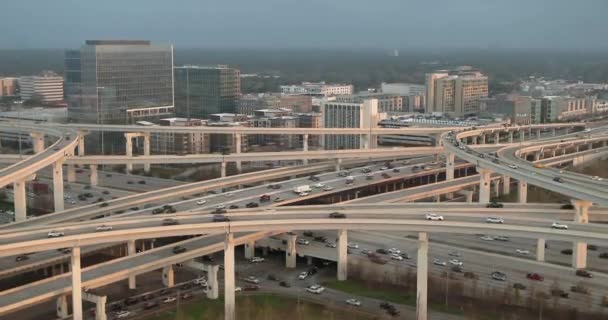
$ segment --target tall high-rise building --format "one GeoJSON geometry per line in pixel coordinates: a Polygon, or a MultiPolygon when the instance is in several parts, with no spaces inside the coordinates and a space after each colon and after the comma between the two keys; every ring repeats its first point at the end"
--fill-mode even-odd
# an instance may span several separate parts
{"type": "MultiPolygon", "coordinates": [[[[379,122],[385,114],[378,113],[378,99],[367,99],[360,103],[354,102],[340,102],[330,101],[322,103],[323,123],[323,127],[328,128],[376,128],[379,122]]],[[[368,135],[324,135],[324,146],[326,150],[347,149],[357,149],[362,148],[368,145],[373,148],[376,145],[375,138],[368,135]]]]}
{"type": "Polygon", "coordinates": [[[13,96],[16,94],[17,82],[17,78],[10,77],[8,78],[0,78],[0,96],[13,96]]]}
{"type": "Polygon", "coordinates": [[[157,120],[173,114],[173,45],[152,44],[148,41],[130,40],[88,40],[80,49],[65,51],[65,71],[69,121],[85,123],[116,124],[133,123],[140,120],[157,120]]]}
{"type": "Polygon", "coordinates": [[[240,87],[240,70],[223,65],[217,66],[183,66],[174,68],[175,80],[175,91],[176,115],[185,118],[196,118],[207,119],[210,114],[223,113],[237,113],[239,104],[239,99],[241,94],[240,87]]]}
{"type": "Polygon", "coordinates": [[[488,78],[479,72],[471,70],[469,67],[460,67],[453,70],[430,73],[426,75],[426,112],[439,112],[460,115],[479,112],[481,100],[488,97],[488,78]]]}
{"type": "Polygon", "coordinates": [[[64,100],[64,78],[52,72],[46,72],[38,76],[30,76],[20,77],[18,81],[20,89],[21,99],[25,101],[32,100],[38,100],[42,102],[55,102],[64,100]]]}

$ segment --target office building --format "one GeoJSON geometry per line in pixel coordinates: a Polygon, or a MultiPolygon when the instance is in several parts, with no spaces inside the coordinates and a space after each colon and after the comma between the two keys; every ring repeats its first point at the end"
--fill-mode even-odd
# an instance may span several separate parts
{"type": "MultiPolygon", "coordinates": [[[[294,113],[293,116],[297,117],[298,121],[297,127],[302,128],[323,128],[323,115],[320,113],[310,112],[312,113],[294,113]]],[[[322,146],[323,139],[321,135],[317,135],[309,134],[308,139],[309,150],[317,149],[322,146]]]]}
{"type": "Polygon", "coordinates": [[[480,107],[483,112],[493,114],[500,115],[509,120],[512,124],[527,125],[532,123],[532,102],[533,98],[528,96],[523,96],[515,94],[501,94],[494,97],[482,99],[480,107]]]}
{"type": "MultiPolygon", "coordinates": [[[[356,103],[329,101],[322,104],[323,122],[323,127],[328,128],[376,128],[380,120],[387,115],[378,112],[378,99],[367,99],[360,103],[356,103]]],[[[355,149],[367,147],[375,147],[376,143],[375,138],[368,135],[324,135],[324,146],[326,150],[347,149],[355,149]]]]}
{"type": "Polygon", "coordinates": [[[240,97],[238,104],[237,113],[247,115],[253,115],[256,110],[266,109],[270,109],[279,108],[281,99],[279,94],[263,93],[258,94],[247,94],[240,97]]]}
{"type": "Polygon", "coordinates": [[[44,103],[48,103],[62,101],[64,100],[64,78],[52,72],[46,72],[38,76],[31,76],[19,77],[18,81],[20,90],[21,99],[25,101],[36,100],[44,103]]]}
{"type": "MultiPolygon", "coordinates": [[[[162,132],[151,133],[151,149],[154,154],[198,154],[209,153],[210,149],[209,134],[199,133],[162,132]]],[[[202,126],[202,121],[198,119],[172,118],[166,118],[159,121],[159,126],[183,127],[202,126]]]]}
{"type": "MultiPolygon", "coordinates": [[[[258,134],[256,135],[249,135],[248,140],[250,144],[261,146],[272,146],[278,150],[282,150],[300,148],[301,140],[297,135],[270,135],[258,134]]],[[[250,127],[267,128],[296,128],[299,120],[294,116],[282,116],[274,116],[268,117],[264,116],[260,117],[256,117],[250,120],[250,127]]]]}
{"type": "Polygon", "coordinates": [[[340,102],[357,103],[361,103],[366,100],[374,99],[378,100],[378,108],[379,112],[399,112],[403,111],[403,96],[396,94],[379,93],[369,92],[364,91],[357,94],[349,95],[341,95],[335,97],[335,101],[340,102]]]}
{"type": "Polygon", "coordinates": [[[488,78],[479,72],[473,70],[469,67],[461,67],[451,70],[434,72],[426,75],[426,112],[436,112],[452,114],[458,116],[469,114],[477,114],[480,110],[480,101],[488,96],[488,78]]]}
{"type": "Polygon", "coordinates": [[[114,40],[88,40],[79,50],[66,50],[65,61],[66,90],[68,106],[68,117],[70,121],[84,123],[117,124],[128,124],[143,120],[157,121],[173,114],[173,47],[169,45],[152,44],[148,41],[114,40]]]}
{"type": "Polygon", "coordinates": [[[546,123],[576,119],[589,113],[591,113],[594,108],[594,99],[591,97],[586,97],[580,98],[568,96],[546,96],[539,99],[540,103],[533,104],[532,117],[535,123],[546,123]]]}
{"type": "Polygon", "coordinates": [[[381,92],[385,93],[396,94],[403,96],[411,96],[424,95],[426,91],[426,86],[421,84],[399,83],[386,83],[382,82],[381,85],[381,92]]]}
{"type": "Polygon", "coordinates": [[[17,95],[16,94],[18,78],[8,77],[6,78],[0,78],[0,97],[13,96],[17,95]]]}
{"type": "Polygon", "coordinates": [[[240,70],[223,65],[218,65],[216,66],[183,66],[174,68],[175,76],[175,112],[178,117],[208,119],[210,114],[223,113],[238,113],[239,99],[241,94],[240,87],[240,70]]]}
{"type": "Polygon", "coordinates": [[[313,83],[311,82],[304,82],[300,85],[284,85],[280,86],[281,93],[286,94],[308,95],[325,97],[339,95],[345,95],[353,93],[353,86],[344,84],[327,84],[324,82],[313,83]]]}

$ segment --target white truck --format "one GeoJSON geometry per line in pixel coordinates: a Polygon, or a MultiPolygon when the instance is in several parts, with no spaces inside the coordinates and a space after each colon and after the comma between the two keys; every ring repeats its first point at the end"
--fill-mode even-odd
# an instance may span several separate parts
{"type": "Polygon", "coordinates": [[[353,176],[347,176],[346,179],[347,182],[353,182],[355,181],[355,177],[353,176]]]}
{"type": "Polygon", "coordinates": [[[299,194],[303,192],[311,192],[312,190],[310,186],[308,185],[300,185],[302,186],[297,186],[293,188],[293,192],[299,194]]]}

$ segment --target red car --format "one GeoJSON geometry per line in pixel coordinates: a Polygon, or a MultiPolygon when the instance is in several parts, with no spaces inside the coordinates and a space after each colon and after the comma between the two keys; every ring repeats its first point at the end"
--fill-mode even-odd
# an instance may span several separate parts
{"type": "Polygon", "coordinates": [[[527,276],[527,278],[531,280],[542,281],[544,280],[544,277],[536,273],[528,273],[527,276]]]}

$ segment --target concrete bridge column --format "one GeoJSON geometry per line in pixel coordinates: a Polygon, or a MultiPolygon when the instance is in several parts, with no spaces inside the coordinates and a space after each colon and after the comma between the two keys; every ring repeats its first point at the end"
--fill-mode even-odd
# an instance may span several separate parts
{"type": "Polygon", "coordinates": [[[588,143],[587,148],[589,149],[587,150],[592,150],[593,148],[593,143],[588,143]]]}
{"type": "Polygon", "coordinates": [[[523,142],[525,139],[525,132],[526,131],[523,130],[519,131],[519,138],[520,142],[523,142]]]}
{"type": "Polygon", "coordinates": [[[490,189],[491,177],[492,171],[487,169],[479,168],[477,168],[478,173],[479,171],[480,177],[479,203],[484,204],[486,204],[490,202],[490,189]]]}
{"type": "Polygon", "coordinates": [[[234,248],[234,241],[232,233],[227,233],[226,236],[224,250],[224,270],[225,278],[224,283],[225,291],[224,295],[225,303],[225,320],[236,320],[235,311],[235,271],[234,248]]]}
{"type": "Polygon", "coordinates": [[[98,320],[107,320],[107,315],[105,305],[106,307],[107,300],[107,296],[100,296],[96,295],[86,292],[85,291],[82,295],[84,300],[87,301],[91,302],[95,304],[95,319],[98,320]]]}
{"type": "Polygon", "coordinates": [[[340,171],[341,169],[342,160],[341,158],[337,158],[336,160],[335,158],[335,171],[340,171]]]}
{"type": "Polygon", "coordinates": [[[32,141],[32,145],[34,153],[38,153],[42,152],[45,148],[45,142],[44,137],[45,137],[44,133],[36,132],[31,132],[30,135],[32,141]]]}
{"type": "MultiPolygon", "coordinates": [[[[125,133],[124,135],[126,140],[126,156],[128,157],[132,157],[133,155],[133,134],[129,133],[125,133]]],[[[127,173],[131,172],[133,169],[133,164],[131,163],[127,163],[126,165],[126,169],[127,173]]]]}
{"type": "Polygon", "coordinates": [[[27,207],[26,202],[26,190],[25,188],[26,184],[26,180],[24,179],[13,183],[14,202],[15,216],[15,222],[20,222],[26,220],[27,207]]]}
{"type": "MultiPolygon", "coordinates": [[[[150,156],[151,152],[150,141],[150,134],[151,133],[147,132],[143,134],[144,146],[143,144],[144,152],[144,156],[150,156]]],[[[149,163],[144,163],[144,171],[145,173],[149,173],[151,168],[151,164],[149,163]]]]}
{"type": "Polygon", "coordinates": [[[53,186],[54,208],[55,212],[64,210],[64,198],[63,200],[64,195],[63,174],[63,160],[59,160],[53,163],[53,186]]]}
{"type": "Polygon", "coordinates": [[[522,181],[518,181],[518,203],[527,203],[527,182],[522,181]]]}
{"type": "Polygon", "coordinates": [[[297,250],[296,245],[297,235],[295,235],[289,234],[288,237],[287,241],[286,256],[286,268],[295,268],[296,266],[297,250]]]}
{"type": "Polygon", "coordinates": [[[494,142],[495,144],[499,144],[500,142],[500,134],[501,133],[498,132],[494,133],[494,142]]]}
{"type": "Polygon", "coordinates": [[[539,128],[536,133],[537,133],[537,139],[541,139],[541,131],[539,128]]]}
{"type": "Polygon", "coordinates": [[[492,180],[492,182],[494,193],[494,197],[500,197],[501,193],[500,186],[500,180],[496,179],[497,180],[492,180]]]}
{"type": "Polygon", "coordinates": [[[97,165],[91,164],[90,166],[89,164],[90,174],[90,185],[93,186],[97,186],[98,184],[98,174],[97,165]]]}
{"type": "MultiPolygon", "coordinates": [[[[242,143],[242,135],[239,133],[235,133],[234,136],[235,152],[236,154],[240,154],[242,150],[241,151],[242,143]]],[[[238,173],[241,173],[242,169],[242,162],[241,160],[237,160],[235,163],[236,167],[238,173]]]]}
{"type": "Polygon", "coordinates": [[[552,157],[556,157],[556,149],[553,149],[552,152],[552,157]]]}
{"type": "Polygon", "coordinates": [[[69,164],[66,166],[67,178],[67,182],[76,182],[76,170],[74,165],[69,164]]]}
{"type": "Polygon", "coordinates": [[[338,253],[337,276],[337,281],[343,281],[347,280],[348,250],[347,243],[348,245],[348,239],[347,230],[343,229],[338,231],[338,240],[337,247],[338,253]]]}
{"type": "MultiPolygon", "coordinates": [[[[309,135],[307,134],[303,134],[302,137],[303,146],[303,150],[304,152],[308,152],[308,141],[309,135]]],[[[306,159],[303,159],[303,163],[304,165],[308,164],[308,159],[304,158],[306,159]]]]}
{"type": "Polygon", "coordinates": [[[545,247],[546,243],[544,238],[538,238],[537,240],[536,257],[536,261],[543,262],[545,261],[545,247]]]}
{"type": "Polygon", "coordinates": [[[207,279],[208,289],[206,293],[207,294],[207,298],[212,299],[217,299],[219,296],[219,287],[217,277],[219,266],[217,265],[207,265],[207,279]]]}
{"type": "MultiPolygon", "coordinates": [[[[582,269],[586,268],[587,262],[587,243],[583,242],[575,242],[573,245],[573,256],[572,267],[576,269],[582,269]]],[[[578,200],[570,200],[575,209],[575,217],[574,222],[579,223],[585,224],[589,222],[588,210],[592,205],[592,201],[578,200]]]]}
{"type": "Polygon", "coordinates": [[[466,202],[468,203],[472,203],[473,201],[473,193],[475,192],[468,190],[461,190],[457,192],[460,194],[466,196],[466,202]]]}
{"type": "Polygon", "coordinates": [[[510,182],[511,178],[508,176],[503,176],[503,188],[502,193],[506,195],[510,194],[510,182]]]}
{"type": "Polygon", "coordinates": [[[226,169],[227,165],[225,161],[222,161],[221,164],[220,173],[222,178],[225,177],[226,177],[226,169]]]}
{"type": "Polygon", "coordinates": [[[474,145],[478,144],[478,138],[479,137],[475,136],[471,138],[471,144],[474,145]]]}
{"type": "Polygon", "coordinates": [[[162,279],[163,285],[169,288],[173,287],[174,285],[174,274],[173,265],[169,265],[169,266],[163,268],[162,271],[162,279]]]}
{"type": "Polygon", "coordinates": [[[534,155],[534,161],[539,161],[541,158],[541,152],[535,152],[534,155]]]}
{"type": "Polygon", "coordinates": [[[72,311],[74,320],[83,320],[82,301],[81,271],[80,254],[80,247],[73,247],[72,250],[71,262],[72,284],[72,311]]]}
{"type": "Polygon", "coordinates": [[[78,142],[78,151],[77,155],[80,156],[84,156],[85,154],[85,134],[79,131],[78,134],[77,138],[78,142]]]}
{"type": "Polygon", "coordinates": [[[362,134],[360,137],[360,149],[370,149],[372,141],[371,142],[372,137],[371,134],[362,134]]]}
{"type": "Polygon", "coordinates": [[[255,255],[255,241],[250,241],[244,244],[244,251],[245,257],[246,259],[250,259],[254,257],[255,255]]]}
{"type": "Polygon", "coordinates": [[[427,233],[423,232],[419,232],[419,237],[417,255],[417,289],[416,312],[416,320],[427,320],[427,303],[428,281],[428,250],[429,246],[427,233]]]}
{"type": "Polygon", "coordinates": [[[434,198],[434,202],[439,203],[441,202],[441,195],[435,195],[434,198]]]}
{"type": "Polygon", "coordinates": [[[481,134],[480,137],[480,142],[478,143],[482,144],[486,144],[486,136],[485,134],[481,134]]]}
{"type": "Polygon", "coordinates": [[[554,127],[552,130],[552,136],[556,136],[556,130],[554,127]]]}
{"type": "MultiPolygon", "coordinates": [[[[127,254],[128,256],[135,255],[136,251],[135,240],[128,240],[127,243],[127,254]]],[[[136,289],[136,276],[134,275],[130,275],[128,279],[128,283],[129,289],[136,289]]]]}
{"type": "Polygon", "coordinates": [[[449,152],[445,154],[446,160],[446,181],[449,180],[453,180],[454,178],[454,167],[455,157],[454,153],[449,153],[449,152]]]}
{"type": "Polygon", "coordinates": [[[579,151],[579,146],[578,144],[575,148],[576,151],[574,151],[578,153],[579,151]]]}
{"type": "Polygon", "coordinates": [[[513,131],[509,131],[508,141],[509,143],[513,143],[514,133],[513,131]]]}
{"type": "Polygon", "coordinates": [[[57,317],[61,319],[68,318],[69,316],[67,299],[67,295],[62,295],[58,297],[57,296],[56,305],[57,317]]]}

